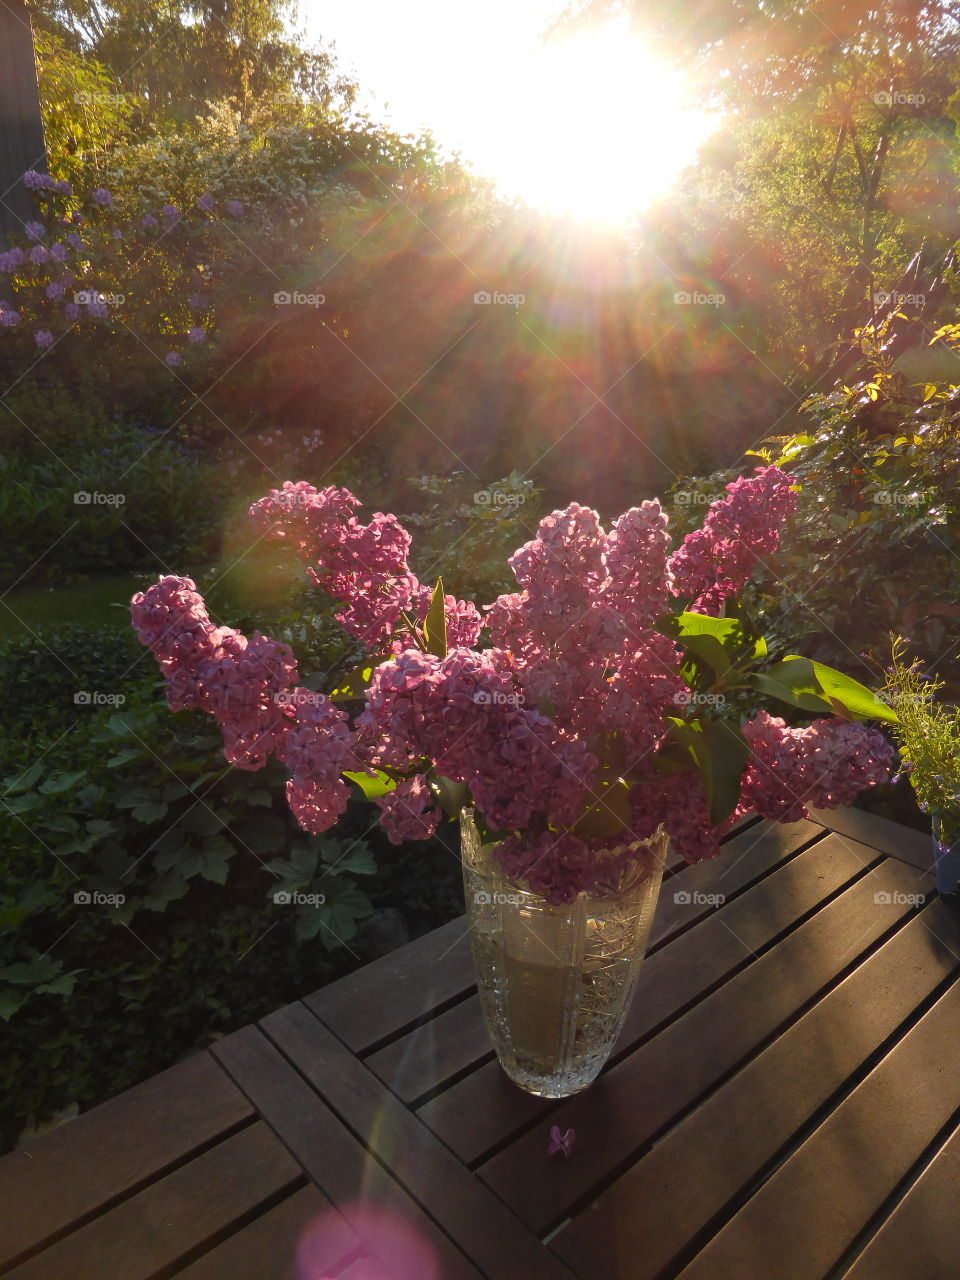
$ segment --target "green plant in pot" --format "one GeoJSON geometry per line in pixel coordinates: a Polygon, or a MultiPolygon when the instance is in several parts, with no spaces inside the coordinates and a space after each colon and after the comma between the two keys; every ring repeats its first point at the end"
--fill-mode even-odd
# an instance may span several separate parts
{"type": "Polygon", "coordinates": [[[891,659],[883,694],[898,717],[892,730],[900,750],[903,773],[909,778],[921,810],[930,815],[933,835],[935,869],[938,891],[943,894],[956,895],[960,889],[960,709],[937,700],[945,682],[926,675],[920,662],[908,659],[906,639],[892,636],[891,659]]]}

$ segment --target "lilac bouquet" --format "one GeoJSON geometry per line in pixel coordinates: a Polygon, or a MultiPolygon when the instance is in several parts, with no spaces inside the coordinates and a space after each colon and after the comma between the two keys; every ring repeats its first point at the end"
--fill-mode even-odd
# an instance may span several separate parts
{"type": "Polygon", "coordinates": [[[508,876],[559,904],[609,879],[610,861],[643,858],[646,842],[662,823],[679,853],[691,861],[716,855],[722,834],[746,811],[784,822],[804,817],[808,807],[849,804],[862,789],[887,780],[894,753],[880,732],[858,721],[896,718],[888,705],[850,677],[795,654],[771,664],[765,642],[726,610],[763,558],[775,552],[795,500],[789,477],[771,465],[728,486],[700,527],[672,549],[667,517],[657,501],[644,501],[603,530],[597,513],[575,503],[542,519],[537,535],[509,559],[519,589],[482,609],[421,583],[409,567],[410,535],[392,514],[358,520],[359,500],[345,489],[287,483],[252,505],[250,515],[259,533],[286,544],[307,562],[312,579],[339,603],[337,619],[371,656],[327,695],[305,687],[291,648],[257,632],[250,637],[212,622],[192,580],[168,575],[132,600],[133,624],[165,673],[171,709],[203,708],[221,724],[227,761],[242,769],[260,770],[272,754],[290,770],[287,801],[307,832],[325,832],[343,814],[355,784],[381,808],[380,821],[393,843],[429,838],[443,819],[470,808],[508,876]],[[771,699],[818,717],[798,728],[769,713],[771,699]],[[342,705],[363,696],[364,709],[351,717],[342,705]]]}

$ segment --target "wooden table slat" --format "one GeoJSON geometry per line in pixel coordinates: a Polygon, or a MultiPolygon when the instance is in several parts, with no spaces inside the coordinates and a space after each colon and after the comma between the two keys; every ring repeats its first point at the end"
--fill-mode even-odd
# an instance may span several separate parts
{"type": "MultiPolygon", "coordinates": [[[[406,1188],[486,1275],[497,1277],[509,1274],[511,1269],[530,1280],[570,1280],[570,1274],[482,1183],[477,1180],[436,1137],[301,1004],[292,1005],[268,1017],[260,1025],[363,1142],[371,1156],[388,1163],[392,1158],[406,1188]]],[[[543,1153],[539,1164],[547,1164],[543,1153]]]]}
{"type": "MultiPolygon", "coordinates": [[[[222,1063],[306,1171],[352,1227],[364,1238],[354,1212],[371,1203],[382,1205],[407,1222],[437,1257],[445,1280],[478,1280],[480,1273],[391,1174],[368,1153],[335,1114],[259,1029],[250,1026],[218,1042],[214,1050],[222,1063]]],[[[389,1268],[390,1259],[382,1256],[379,1260],[389,1268]]]]}
{"type": "MultiPolygon", "coordinates": [[[[957,966],[950,954],[931,946],[930,928],[948,935],[956,928],[944,904],[936,902],[904,923],[902,928],[770,1045],[673,1129],[609,1188],[596,1203],[552,1240],[552,1246],[579,1275],[590,1276],[592,1267],[627,1280],[653,1280],[680,1254],[693,1236],[713,1223],[825,1104],[957,966]]],[[[877,906],[872,899],[878,883],[890,885],[891,863],[885,863],[793,936],[798,944],[793,961],[802,960],[803,948],[817,962],[844,946],[842,938],[866,929],[864,945],[885,931],[893,908],[877,906]]]]}
{"type": "MultiPolygon", "coordinates": [[[[799,918],[861,873],[866,854],[861,848],[830,835],[780,866],[722,909],[711,914],[642,963],[636,992],[616,1054],[702,996],[704,991],[726,979],[799,918]]],[[[495,1061],[472,1073],[419,1108],[418,1113],[463,1160],[474,1163],[556,1106],[527,1094],[510,1084],[495,1061]]],[[[771,846],[766,855],[775,860],[777,854],[771,846]]]]}
{"type": "Polygon", "coordinates": [[[182,1271],[176,1272],[176,1280],[304,1280],[303,1270],[297,1266],[297,1249],[306,1234],[309,1246],[305,1251],[317,1276],[334,1271],[359,1249],[359,1240],[316,1187],[310,1185],[302,1188],[237,1232],[182,1271]],[[310,1232],[309,1227],[321,1225],[323,1229],[310,1232]]]}
{"type": "MultiPolygon", "coordinates": [[[[648,946],[655,949],[676,933],[718,910],[721,905],[784,862],[813,840],[823,836],[822,828],[805,821],[787,824],[780,824],[764,821],[738,835],[724,845],[722,855],[687,867],[680,877],[668,881],[660,897],[648,946]],[[718,896],[722,901],[715,905],[708,900],[718,896]]],[[[877,859],[876,853],[860,845],[865,862],[877,859]]]]}
{"type": "Polygon", "coordinates": [[[960,1017],[960,983],[955,983],[926,1014],[712,1240],[681,1273],[683,1280],[769,1280],[771,1258],[784,1259],[784,1242],[801,1238],[803,1247],[791,1249],[788,1260],[780,1263],[785,1280],[822,1280],[960,1106],[960,1072],[956,1070],[958,1021],[960,1017]]]}
{"type": "MultiPolygon", "coordinates": [[[[859,939],[845,930],[847,912],[825,908],[605,1075],[594,1088],[561,1104],[558,1110],[480,1168],[480,1176],[537,1231],[543,1231],[678,1114],[688,1108],[791,1019],[797,1009],[818,994],[854,956],[849,949],[859,939]],[[576,1160],[556,1161],[547,1177],[532,1181],[522,1174],[537,1150],[545,1145],[550,1122],[584,1135],[576,1160]]],[[[745,942],[750,947],[764,924],[775,933],[779,915],[802,914],[812,895],[827,893],[851,871],[851,856],[843,843],[829,840],[813,847],[751,891],[766,900],[763,910],[755,901],[748,919],[755,929],[745,942]]],[[[876,915],[875,937],[910,909],[905,905],[873,903],[874,893],[893,890],[914,874],[897,863],[879,866],[860,895],[876,915]]],[[[862,934],[862,913],[854,928],[862,934]]]]}
{"type": "Polygon", "coordinates": [[[216,1140],[253,1117],[254,1109],[211,1057],[200,1053],[140,1084],[0,1160],[0,1204],[15,1211],[0,1215],[0,1268],[8,1266],[32,1250],[57,1237],[104,1206],[140,1188],[201,1147],[216,1140]]]}
{"type": "Polygon", "coordinates": [[[960,1272],[960,1253],[957,1242],[958,1193],[960,1189],[960,1129],[955,1129],[914,1185],[900,1202],[849,1269],[844,1272],[844,1280],[902,1280],[906,1277],[917,1277],[921,1280],[949,1280],[960,1272]]]}
{"type": "Polygon", "coordinates": [[[471,991],[475,986],[466,919],[461,916],[422,938],[372,962],[308,997],[303,1002],[345,1043],[359,1055],[378,1043],[408,1028],[439,1007],[471,991]]]}
{"type": "Polygon", "coordinates": [[[889,856],[908,863],[928,873],[934,868],[931,836],[869,812],[852,808],[828,809],[815,809],[810,812],[813,820],[829,830],[848,836],[889,856]]]}
{"type": "Polygon", "coordinates": [[[303,1182],[303,1171],[265,1125],[257,1121],[57,1242],[10,1272],[6,1280],[151,1280],[159,1271],[171,1268],[273,1198],[303,1182]]]}

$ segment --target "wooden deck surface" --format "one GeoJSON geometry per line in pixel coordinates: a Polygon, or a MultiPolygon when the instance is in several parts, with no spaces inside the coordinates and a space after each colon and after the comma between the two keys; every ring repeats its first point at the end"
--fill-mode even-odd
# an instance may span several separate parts
{"type": "Polygon", "coordinates": [[[955,1228],[960,1187],[960,932],[958,910],[937,898],[923,837],[880,819],[847,811],[785,826],[756,821],[733,834],[721,859],[688,868],[671,863],[632,1009],[610,1065],[594,1088],[562,1103],[538,1100],[511,1086],[498,1066],[482,1025],[463,920],[458,920],[243,1030],[0,1161],[0,1275],[15,1280],[655,1280],[958,1280],[960,1257],[955,1228]],[[549,1129],[576,1129],[576,1147],[570,1160],[547,1158],[549,1129]]]}

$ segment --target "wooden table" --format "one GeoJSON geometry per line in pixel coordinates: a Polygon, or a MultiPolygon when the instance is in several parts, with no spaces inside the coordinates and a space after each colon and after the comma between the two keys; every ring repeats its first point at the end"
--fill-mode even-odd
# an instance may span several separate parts
{"type": "Polygon", "coordinates": [[[0,1161],[0,1273],[12,1280],[392,1280],[608,1280],[815,1280],[957,1280],[960,1270],[956,1225],[960,1172],[960,937],[955,909],[936,898],[925,839],[883,820],[846,811],[782,827],[758,821],[734,834],[722,858],[687,869],[671,865],[633,1008],[612,1062],[596,1087],[562,1104],[533,1099],[510,1084],[497,1066],[481,1023],[462,920],[441,929],[237,1033],[0,1161]],[[551,1125],[577,1130],[571,1159],[546,1156],[551,1125]]]}

